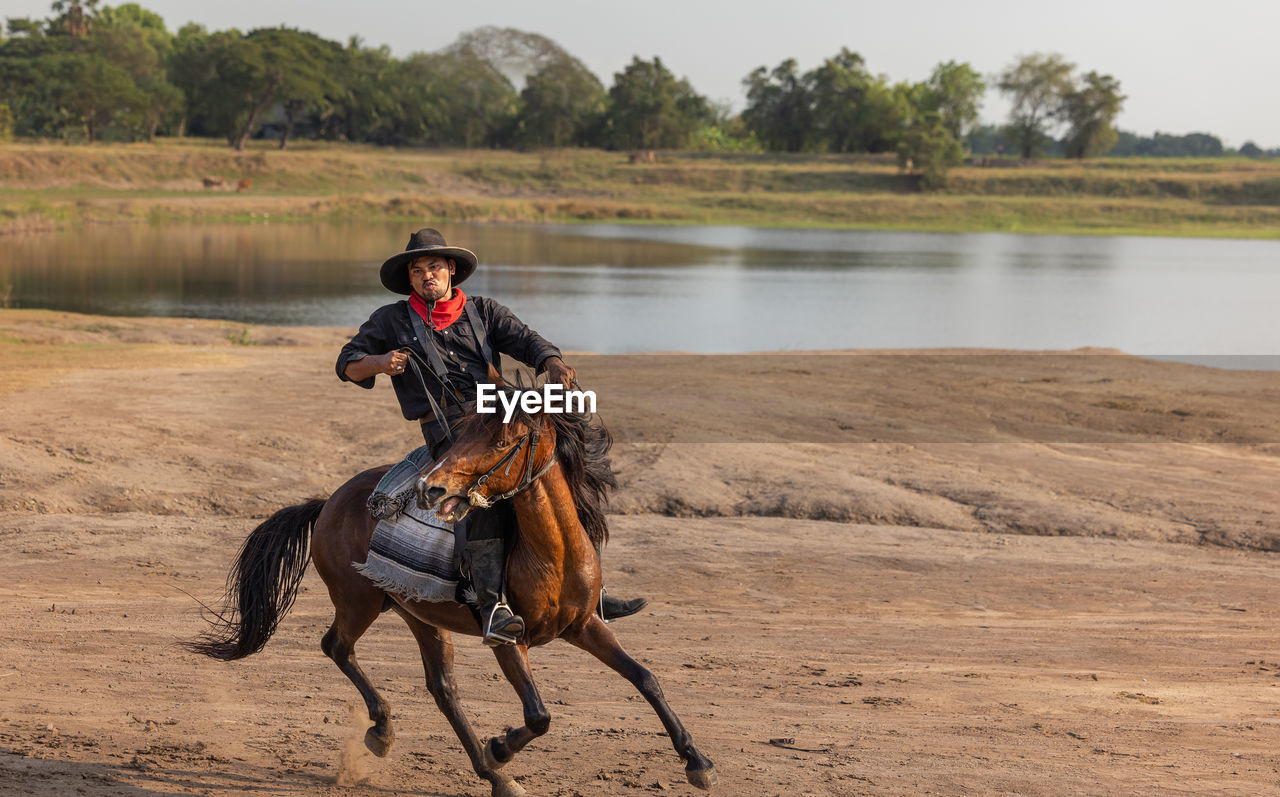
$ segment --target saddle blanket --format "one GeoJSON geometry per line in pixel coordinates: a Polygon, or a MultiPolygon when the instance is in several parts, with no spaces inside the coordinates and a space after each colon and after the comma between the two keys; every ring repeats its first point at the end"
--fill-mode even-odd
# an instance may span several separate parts
{"type": "Polygon", "coordinates": [[[370,512],[378,521],[373,533],[367,558],[364,563],[353,563],[354,568],[381,589],[414,600],[438,602],[458,600],[458,585],[461,577],[455,558],[455,541],[453,524],[441,521],[434,511],[419,509],[415,490],[417,477],[433,464],[428,447],[424,446],[414,451],[403,461],[392,468],[379,482],[368,502],[370,512]]]}

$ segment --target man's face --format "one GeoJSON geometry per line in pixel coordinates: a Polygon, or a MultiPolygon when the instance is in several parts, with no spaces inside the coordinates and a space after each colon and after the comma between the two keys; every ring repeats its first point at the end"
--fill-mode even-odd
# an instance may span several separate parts
{"type": "Polygon", "coordinates": [[[414,292],[426,301],[433,302],[449,297],[451,293],[451,280],[456,268],[453,260],[436,257],[422,257],[414,260],[409,266],[409,280],[414,292]]]}

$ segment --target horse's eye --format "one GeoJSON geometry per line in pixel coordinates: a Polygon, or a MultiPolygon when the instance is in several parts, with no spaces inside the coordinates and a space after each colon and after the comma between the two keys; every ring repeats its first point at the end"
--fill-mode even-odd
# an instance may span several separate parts
{"type": "Polygon", "coordinates": [[[510,444],[510,440],[502,439],[496,443],[496,449],[501,450],[507,448],[510,444]]]}

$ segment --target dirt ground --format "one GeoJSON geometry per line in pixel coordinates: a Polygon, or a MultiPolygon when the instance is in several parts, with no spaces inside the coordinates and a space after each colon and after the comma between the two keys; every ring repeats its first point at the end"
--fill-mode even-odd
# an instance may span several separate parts
{"type": "MultiPolygon", "coordinates": [[[[648,610],[613,626],[623,644],[654,671],[694,738],[719,767],[719,795],[1179,793],[1255,794],[1280,792],[1280,646],[1276,640],[1280,372],[1222,371],[1096,352],[1015,357],[989,352],[924,352],[855,357],[573,358],[615,433],[622,487],[615,499],[605,577],[616,594],[649,596],[648,610]]],[[[357,648],[366,671],[392,704],[397,743],[385,760],[364,753],[357,692],[318,649],[332,610],[315,573],[265,651],[233,665],[200,658],[176,646],[202,629],[195,599],[214,600],[237,547],[255,524],[278,507],[332,491],[352,474],[403,454],[418,431],[398,416],[387,385],[368,393],[335,381],[331,364],[344,330],[251,328],[208,321],[111,319],[28,311],[0,311],[0,546],[0,594],[6,603],[0,634],[0,794],[487,794],[426,690],[415,645],[397,617],[384,615],[357,648]]],[[[530,654],[553,725],[509,766],[532,795],[692,793],[658,721],[631,687],[577,650],[559,642],[530,654]]],[[[487,736],[519,720],[519,703],[478,640],[459,639],[459,687],[474,724],[487,736]]]]}

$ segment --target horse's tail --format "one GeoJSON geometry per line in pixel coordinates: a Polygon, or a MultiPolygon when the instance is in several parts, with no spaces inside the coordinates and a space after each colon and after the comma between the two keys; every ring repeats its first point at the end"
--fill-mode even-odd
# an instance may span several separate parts
{"type": "Polygon", "coordinates": [[[281,509],[258,526],[247,538],[228,577],[224,609],[220,612],[212,612],[212,629],[197,639],[184,644],[188,649],[224,661],[239,659],[260,651],[275,631],[279,622],[295,601],[299,584],[309,561],[309,546],[312,529],[325,503],[323,499],[313,499],[306,503],[281,509]]]}

